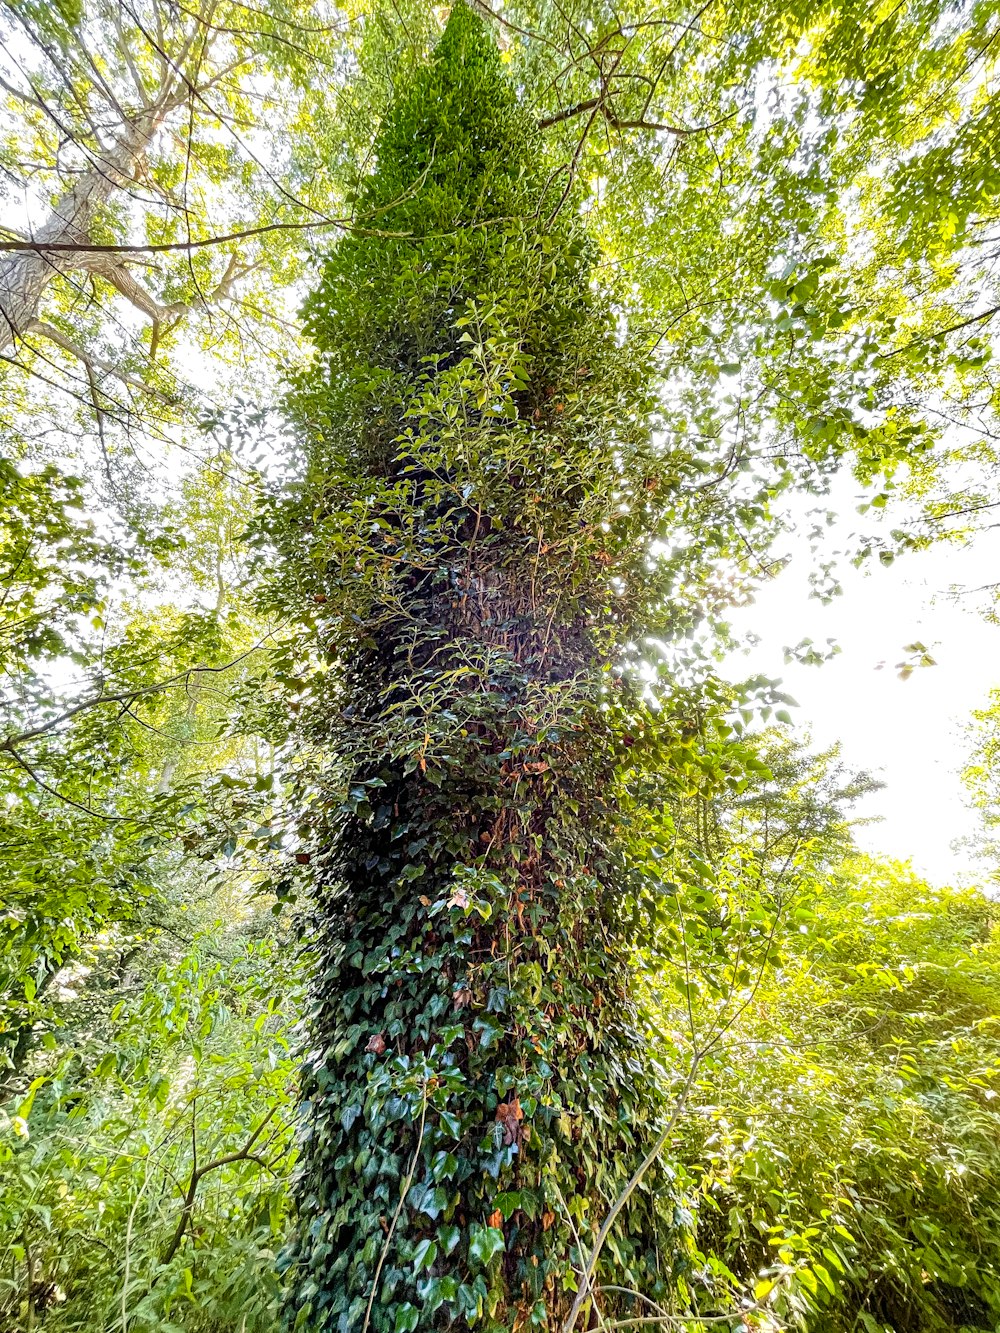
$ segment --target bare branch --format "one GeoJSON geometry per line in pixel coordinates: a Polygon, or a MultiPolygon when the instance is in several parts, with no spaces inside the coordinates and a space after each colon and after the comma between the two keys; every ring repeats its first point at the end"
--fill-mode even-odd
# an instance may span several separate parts
{"type": "Polygon", "coordinates": [[[119,39],[119,45],[136,90],[144,107],[148,110],[151,105],[151,101],[148,90],[135,64],[130,50],[128,41],[123,29],[117,7],[111,6],[112,19],[119,39]]]}
{"type": "Polygon", "coordinates": [[[28,327],[27,334],[37,333],[54,343],[83,364],[90,378],[94,367],[145,394],[158,398],[166,404],[172,404],[175,400],[120,368],[83,348],[46,321],[34,320],[28,327]]]}
{"type": "Polygon", "coordinates": [[[284,230],[303,230],[334,226],[347,229],[350,220],[337,218],[296,222],[273,223],[200,240],[150,244],[105,244],[70,242],[0,241],[0,251],[30,251],[40,254],[131,254],[188,251],[228,244],[251,237],[284,230]]]}
{"type": "Polygon", "coordinates": [[[562,1327],[562,1333],[572,1333],[584,1302],[590,1292],[594,1271],[605,1242],[615,1220],[665,1145],[686,1103],[704,1052],[695,1051],[687,1077],[666,1125],[651,1148],[609,1210],[600,1229],[582,1274],[583,1279],[568,1315],[562,1327]]]}
{"type": "Polygon", "coordinates": [[[131,822],[120,817],[107,815],[81,803],[69,797],[47,783],[20,755],[8,740],[0,749],[11,757],[14,762],[25,771],[32,780],[42,789],[60,801],[92,817],[108,823],[124,823],[131,822]]]}
{"type": "Polygon", "coordinates": [[[1000,304],[984,311],[979,314],[944,328],[934,330],[912,340],[908,343],[894,351],[882,354],[880,359],[887,360],[903,353],[920,344],[935,338],[940,338],[969,327],[987,321],[1000,312],[1000,304]]]}
{"type": "Polygon", "coordinates": [[[685,127],[667,123],[649,121],[643,118],[635,120],[619,119],[608,106],[606,97],[596,96],[585,100],[542,119],[537,122],[539,129],[545,129],[596,109],[611,128],[621,130],[634,129],[665,132],[678,137],[686,137],[705,133],[734,118],[739,113],[735,111],[706,125],[693,127],[685,127]]]}

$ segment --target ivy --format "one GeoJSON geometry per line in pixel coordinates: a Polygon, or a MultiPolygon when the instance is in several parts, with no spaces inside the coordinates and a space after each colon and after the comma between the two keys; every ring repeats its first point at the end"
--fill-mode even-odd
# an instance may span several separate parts
{"type": "MultiPolygon", "coordinates": [[[[365,215],[379,217],[377,236],[351,235],[329,256],[305,317],[318,354],[291,389],[307,463],[298,486],[263,515],[262,536],[282,550],[282,577],[272,600],[318,627],[301,635],[298,690],[306,692],[293,743],[315,757],[299,779],[300,824],[314,874],[316,964],[304,1076],[305,1136],[298,1200],[302,1225],[288,1255],[289,1319],[296,1327],[387,1330],[552,1323],[570,1308],[583,1255],[659,1121],[660,1103],[632,1002],[615,779],[629,718],[609,705],[609,674],[640,630],[657,625],[667,577],[650,565],[648,547],[661,519],[646,360],[594,280],[592,247],[479,19],[459,3],[431,61],[389,112],[377,142],[377,171],[358,187],[365,215]]],[[[668,1193],[636,1193],[615,1229],[612,1256],[643,1287],[655,1289],[655,1240],[673,1226],[668,1193]]]]}

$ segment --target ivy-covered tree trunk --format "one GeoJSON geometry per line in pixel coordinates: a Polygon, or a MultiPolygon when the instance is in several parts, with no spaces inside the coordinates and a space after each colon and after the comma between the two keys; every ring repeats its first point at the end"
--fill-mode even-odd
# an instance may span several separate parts
{"type": "MultiPolygon", "coordinates": [[[[311,671],[300,688],[300,759],[317,755],[300,814],[317,887],[317,962],[304,1083],[304,1165],[298,1188],[301,1229],[290,1261],[292,1320],[296,1327],[401,1333],[426,1327],[556,1327],[571,1303],[584,1250],[647,1146],[657,1108],[629,1004],[624,868],[616,851],[615,772],[627,750],[618,670],[655,588],[648,552],[660,479],[649,441],[650,403],[642,364],[591,277],[593,256],[564,170],[553,170],[478,18],[459,2],[430,64],[390,112],[377,142],[377,169],[361,186],[359,212],[373,228],[339,244],[306,311],[318,355],[293,394],[308,460],[301,492],[274,515],[272,530],[284,552],[281,580],[316,623],[311,671]]],[[[617,1283],[656,1293],[655,1216],[670,1209],[644,1189],[625,1208],[609,1247],[617,1283]]]]}

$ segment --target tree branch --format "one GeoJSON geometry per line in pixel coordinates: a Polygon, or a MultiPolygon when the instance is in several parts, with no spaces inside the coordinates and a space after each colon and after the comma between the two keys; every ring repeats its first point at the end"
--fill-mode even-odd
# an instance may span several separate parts
{"type": "Polygon", "coordinates": [[[9,755],[14,762],[23,769],[36,784],[55,798],[92,817],[110,823],[125,823],[130,822],[122,817],[106,815],[65,795],[57,789],[46,783],[22,757],[8,740],[0,749],[9,755]]]}
{"type": "Polygon", "coordinates": [[[218,674],[230,670],[262,647],[277,631],[270,632],[245,652],[229,662],[218,666],[197,665],[162,681],[132,690],[108,694],[102,693],[85,700],[48,721],[21,733],[11,735],[0,742],[0,753],[7,752],[13,753],[14,748],[49,732],[84,711],[109,703],[131,704],[138,699],[169,688],[188,686],[191,676],[201,673],[218,674]]]}
{"type": "Polygon", "coordinates": [[[611,128],[620,130],[633,129],[665,132],[678,137],[686,137],[708,132],[736,116],[738,112],[733,112],[706,125],[694,127],[685,127],[663,122],[653,122],[642,118],[635,120],[622,119],[615,115],[608,105],[608,99],[602,95],[587,99],[537,121],[538,129],[545,129],[596,109],[611,128]]]}
{"type": "Polygon", "coordinates": [[[183,1239],[196,1198],[199,1185],[204,1176],[224,1166],[239,1162],[250,1161],[271,1172],[271,1165],[251,1150],[267,1125],[277,1112],[277,1106],[271,1109],[252,1133],[243,1148],[215,1159],[199,1167],[197,1163],[197,1145],[194,1118],[194,1106],[192,1102],[192,1137],[193,1143],[192,1170],[181,1211],[173,1234],[160,1260],[162,1265],[168,1264],[173,1258],[183,1239]]]}
{"type": "Polygon", "coordinates": [[[34,320],[28,327],[26,334],[36,333],[54,343],[69,354],[81,361],[85,368],[92,385],[92,371],[95,367],[116,378],[130,387],[158,398],[166,404],[173,404],[176,400],[117,367],[112,363],[86,350],[53,326],[42,320],[34,320]]]}
{"type": "Polygon", "coordinates": [[[350,225],[349,219],[336,218],[298,222],[273,223],[200,240],[151,244],[106,244],[71,242],[43,242],[19,240],[0,240],[0,251],[29,251],[41,254],[128,254],[188,251],[221,245],[281,230],[305,230],[332,226],[348,229],[350,225]]]}
{"type": "Polygon", "coordinates": [[[888,360],[907,351],[911,348],[935,338],[943,337],[971,326],[989,320],[1000,311],[1000,304],[969,318],[942,329],[937,329],[912,340],[903,346],[891,352],[882,354],[879,359],[888,360]]]}

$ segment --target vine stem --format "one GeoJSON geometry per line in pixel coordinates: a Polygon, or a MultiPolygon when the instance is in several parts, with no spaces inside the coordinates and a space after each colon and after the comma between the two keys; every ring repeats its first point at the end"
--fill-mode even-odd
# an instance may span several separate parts
{"type": "MultiPolygon", "coordinates": [[[[605,1241],[616,1218],[662,1150],[687,1102],[700,1064],[753,1001],[763,980],[768,952],[772,944],[783,907],[782,902],[772,922],[762,963],[758,975],[749,995],[737,1009],[724,1020],[705,1044],[698,1046],[689,990],[687,996],[693,1046],[691,1065],[685,1082],[665,1127],[610,1209],[600,1229],[583,1273],[583,1281],[560,1333],[572,1333],[584,1302],[592,1289],[592,1277],[605,1241]]],[[[786,858],[777,880],[778,885],[791,865],[799,847],[798,839],[786,858]]],[[[626,1327],[646,1319],[642,1316],[642,1320],[624,1321],[606,1325],[607,1329],[626,1327]]],[[[684,951],[686,976],[690,975],[685,942],[684,951]]],[[[727,998],[722,1010],[723,1015],[730,1002],[727,998]]]]}
{"type": "Polygon", "coordinates": [[[426,1079],[423,1084],[421,1113],[417,1140],[398,1203],[394,1212],[376,1268],[362,1326],[361,1333],[368,1333],[370,1318],[382,1269],[400,1216],[415,1173],[424,1134],[427,1104],[427,1084],[426,1079]]]}
{"type": "Polygon", "coordinates": [[[584,1302],[592,1290],[592,1277],[605,1242],[618,1215],[638,1186],[649,1168],[657,1158],[672,1132],[682,1110],[686,1103],[700,1063],[702,1052],[697,1052],[694,1056],[685,1084],[675,1104],[667,1124],[651,1148],[611,1207],[600,1229],[583,1272],[583,1280],[562,1328],[562,1333],[572,1333],[584,1302]]]}

